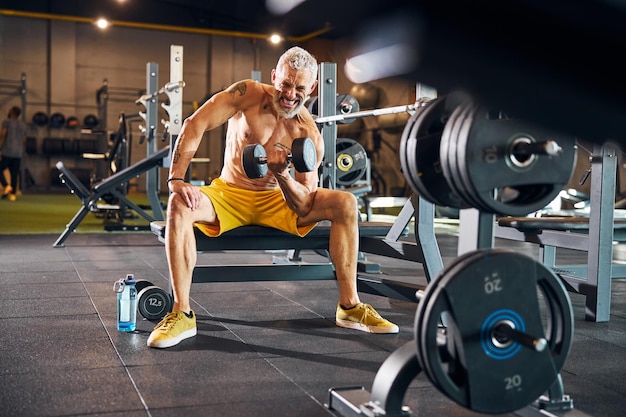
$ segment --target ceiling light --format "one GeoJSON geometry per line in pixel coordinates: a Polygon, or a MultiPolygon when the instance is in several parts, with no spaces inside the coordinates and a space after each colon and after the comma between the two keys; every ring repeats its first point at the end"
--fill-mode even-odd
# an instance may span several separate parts
{"type": "Polygon", "coordinates": [[[283,40],[281,36],[277,34],[272,34],[269,39],[269,41],[273,44],[279,44],[283,40]]]}
{"type": "Polygon", "coordinates": [[[98,27],[101,29],[106,29],[109,25],[109,23],[107,19],[103,18],[99,18],[95,23],[97,27],[98,27]]]}

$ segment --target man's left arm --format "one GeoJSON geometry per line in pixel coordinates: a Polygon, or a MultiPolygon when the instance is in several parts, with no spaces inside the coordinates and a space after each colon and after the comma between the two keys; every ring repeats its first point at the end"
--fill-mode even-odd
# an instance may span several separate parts
{"type": "Polygon", "coordinates": [[[276,177],[286,202],[289,207],[300,217],[306,216],[312,208],[315,195],[319,179],[318,175],[319,167],[323,159],[324,149],[323,139],[316,129],[311,136],[315,144],[317,153],[317,162],[314,169],[310,172],[301,172],[295,171],[293,177],[286,165],[282,171],[274,172],[274,176],[276,177]]]}

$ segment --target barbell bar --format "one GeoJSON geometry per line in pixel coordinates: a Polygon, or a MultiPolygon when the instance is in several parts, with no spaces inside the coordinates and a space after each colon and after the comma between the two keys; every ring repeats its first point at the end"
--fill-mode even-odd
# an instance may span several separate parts
{"type": "Polygon", "coordinates": [[[411,114],[421,107],[426,105],[427,101],[418,100],[415,104],[404,105],[368,110],[360,111],[352,113],[339,114],[328,116],[318,117],[314,120],[319,124],[343,121],[351,119],[362,118],[366,117],[400,113],[406,112],[411,114]]]}

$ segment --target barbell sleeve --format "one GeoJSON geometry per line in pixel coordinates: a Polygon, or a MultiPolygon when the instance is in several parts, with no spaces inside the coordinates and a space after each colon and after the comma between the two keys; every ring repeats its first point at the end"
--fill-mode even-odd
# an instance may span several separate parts
{"type": "Polygon", "coordinates": [[[539,352],[543,351],[547,345],[547,340],[544,338],[536,338],[532,336],[515,329],[509,325],[502,322],[493,329],[495,338],[507,338],[519,343],[524,346],[539,352]]]}

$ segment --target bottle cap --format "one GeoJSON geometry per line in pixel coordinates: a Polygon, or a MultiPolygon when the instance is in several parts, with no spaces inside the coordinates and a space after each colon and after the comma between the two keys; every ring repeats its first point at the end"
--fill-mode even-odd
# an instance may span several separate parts
{"type": "Polygon", "coordinates": [[[126,284],[130,284],[134,285],[136,282],[134,278],[134,274],[127,274],[125,281],[126,284]]]}

